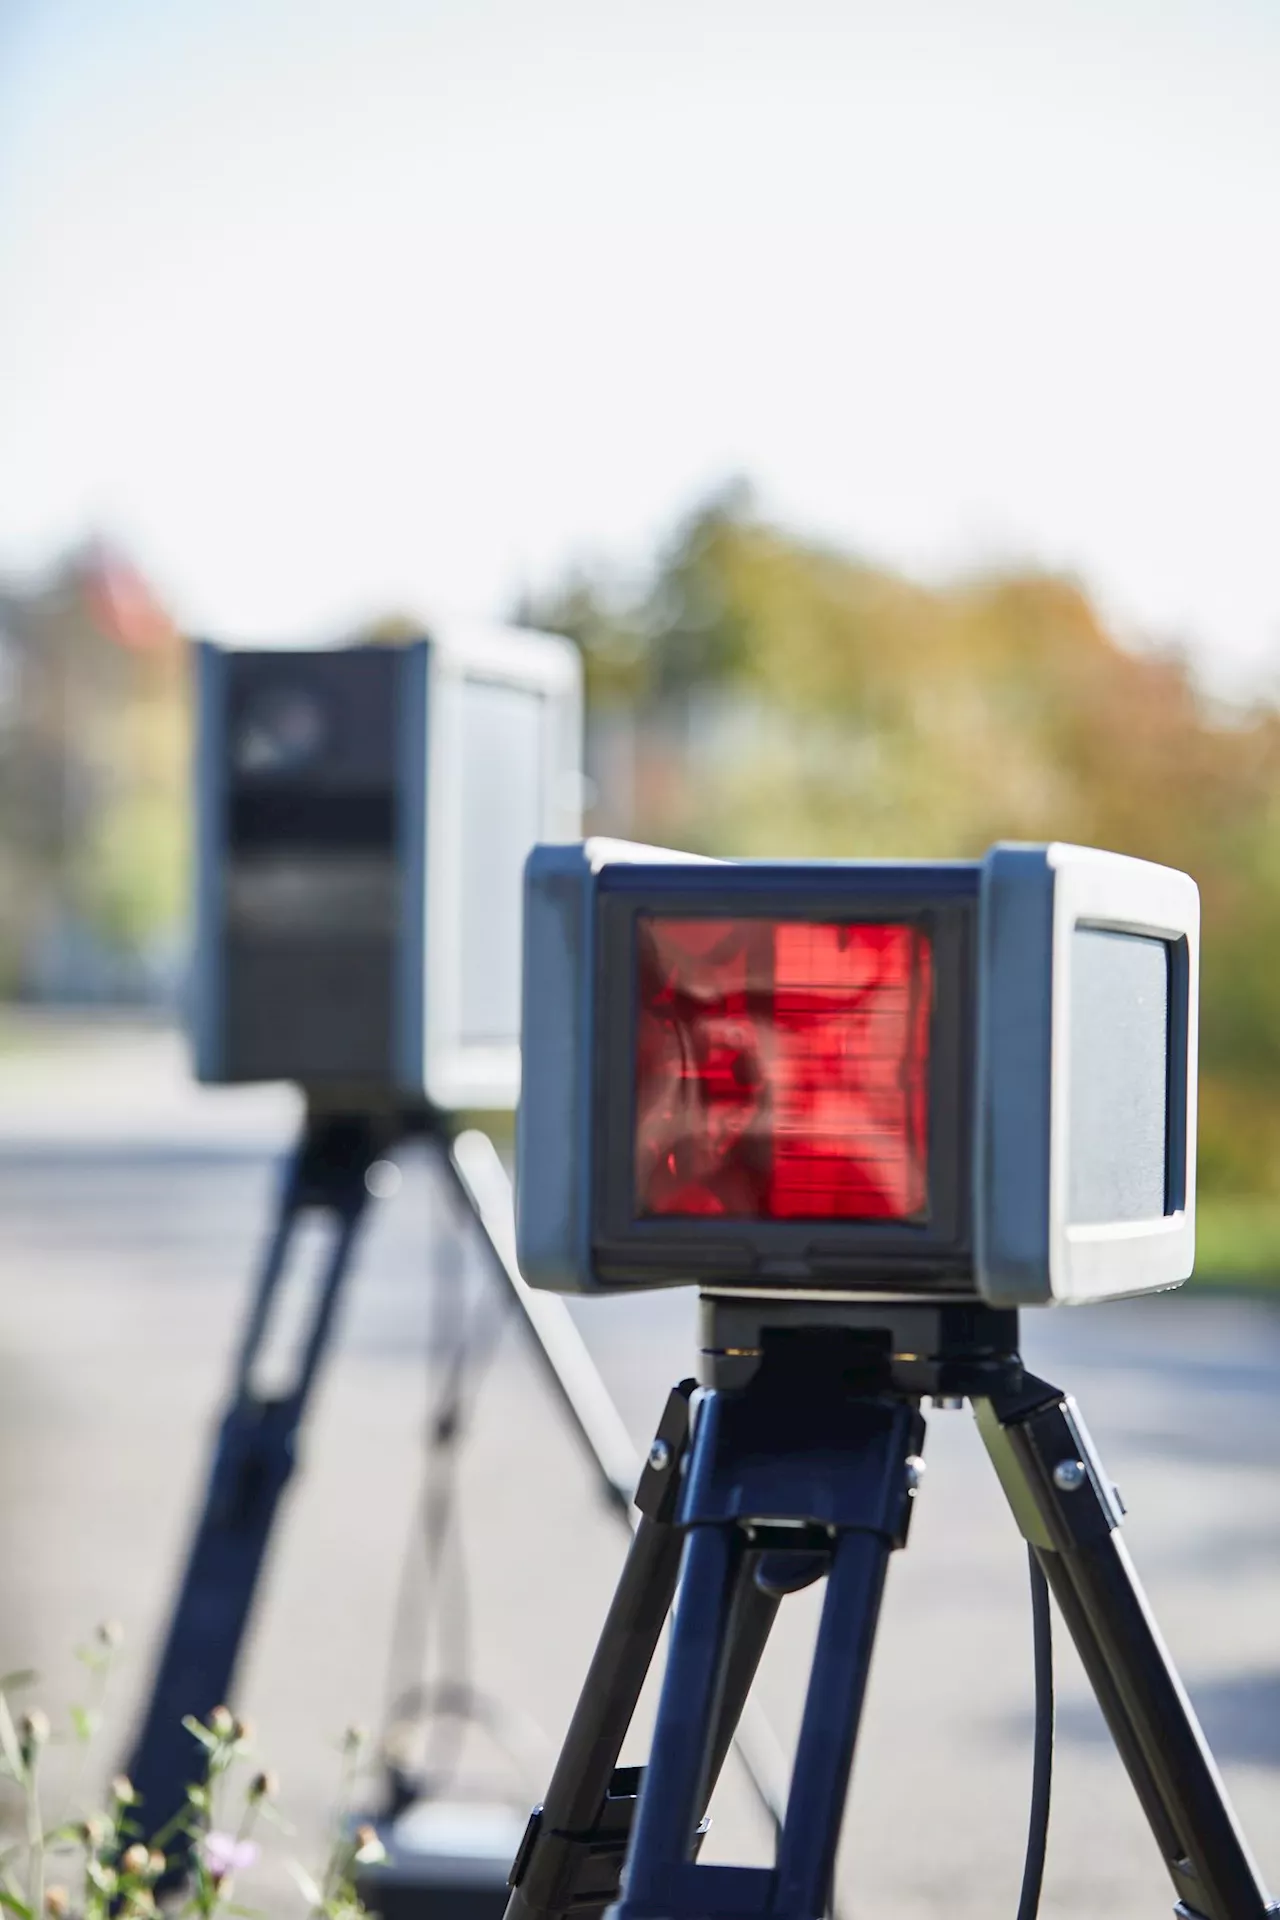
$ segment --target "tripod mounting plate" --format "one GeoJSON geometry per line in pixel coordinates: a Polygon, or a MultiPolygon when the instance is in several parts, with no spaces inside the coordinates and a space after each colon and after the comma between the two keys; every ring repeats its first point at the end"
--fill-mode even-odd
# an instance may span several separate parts
{"type": "Polygon", "coordinates": [[[822,1330],[856,1336],[861,1390],[914,1399],[924,1396],[983,1398],[995,1392],[1017,1392],[1024,1374],[1018,1351],[1017,1311],[991,1308],[974,1303],[930,1304],[811,1299],[704,1290],[700,1297],[700,1379],[704,1386],[731,1389],[744,1387],[760,1366],[766,1341],[775,1336],[822,1330]]]}

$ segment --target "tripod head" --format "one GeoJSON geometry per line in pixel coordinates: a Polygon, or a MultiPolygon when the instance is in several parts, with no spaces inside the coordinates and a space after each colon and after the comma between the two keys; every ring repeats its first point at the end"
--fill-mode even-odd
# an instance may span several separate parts
{"type": "Polygon", "coordinates": [[[747,1386],[770,1352],[786,1346],[794,1352],[800,1343],[813,1355],[839,1350],[847,1383],[859,1392],[917,1400],[926,1397],[947,1401],[1016,1388],[1022,1380],[1017,1311],[966,1303],[922,1304],[892,1300],[806,1299],[705,1291],[700,1296],[699,1378],[704,1386],[733,1390],[747,1386]]]}

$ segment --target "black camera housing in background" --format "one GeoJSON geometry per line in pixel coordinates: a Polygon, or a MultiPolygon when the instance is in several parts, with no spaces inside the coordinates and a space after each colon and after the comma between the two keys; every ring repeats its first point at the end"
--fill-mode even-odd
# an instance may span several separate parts
{"type": "Polygon", "coordinates": [[[399,940],[412,886],[401,857],[404,773],[396,717],[407,701],[407,653],[373,647],[287,656],[245,652],[220,657],[225,679],[225,802],[218,953],[221,1000],[219,1077],[237,1081],[389,1083],[396,1075],[394,1020],[399,940]],[[293,764],[239,764],[234,745],[253,729],[254,712],[291,699],[310,699],[324,715],[329,732],[293,764]]]}
{"type": "Polygon", "coordinates": [[[197,1074],[205,1082],[289,1080],[355,1105],[391,1095],[424,1098],[443,1111],[510,1108],[518,1090],[522,862],[535,841],[568,839],[580,831],[581,679],[578,651],[565,639],[513,629],[443,625],[403,644],[261,649],[196,645],[196,885],[192,1012],[197,1074]]]}

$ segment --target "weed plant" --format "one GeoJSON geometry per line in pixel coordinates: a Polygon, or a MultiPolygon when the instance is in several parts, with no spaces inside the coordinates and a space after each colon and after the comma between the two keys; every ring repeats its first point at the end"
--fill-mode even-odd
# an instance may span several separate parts
{"type": "MultiPolygon", "coordinates": [[[[288,1833],[278,1808],[278,1782],[254,1762],[251,1727],[223,1705],[206,1722],[185,1720],[199,1763],[181,1812],[157,1832],[148,1830],[145,1808],[127,1777],[115,1776],[99,1805],[83,1805],[83,1789],[99,1731],[120,1629],[108,1623],[76,1654],[88,1679],[85,1703],[71,1707],[67,1728],[56,1731],[39,1706],[16,1712],[12,1696],[34,1682],[31,1673],[0,1677],[0,1786],[17,1798],[20,1814],[17,1836],[0,1847],[0,1914],[16,1920],[157,1920],[162,1911],[171,1920],[258,1920],[252,1910],[234,1903],[236,1876],[255,1865],[263,1826],[288,1833]],[[65,1802],[51,1818],[42,1780],[42,1764],[52,1743],[71,1743],[76,1756],[65,1802]]],[[[326,1858],[317,1874],[288,1863],[309,1920],[367,1920],[354,1883],[357,1867],[383,1857],[374,1829],[351,1824],[350,1807],[364,1742],[358,1730],[349,1730],[341,1744],[341,1773],[326,1858]]]]}

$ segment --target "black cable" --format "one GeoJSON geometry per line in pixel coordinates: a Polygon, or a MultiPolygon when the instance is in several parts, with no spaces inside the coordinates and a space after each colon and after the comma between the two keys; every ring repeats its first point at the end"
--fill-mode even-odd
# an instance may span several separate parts
{"type": "Polygon", "coordinates": [[[1054,1689],[1052,1651],[1052,1624],[1049,1587],[1034,1548],[1028,1547],[1032,1604],[1035,1692],[1035,1715],[1031,1803],[1027,1847],[1017,1920],[1034,1920],[1039,1911],[1046,1857],[1050,1808],[1054,1739],[1054,1689]]]}

